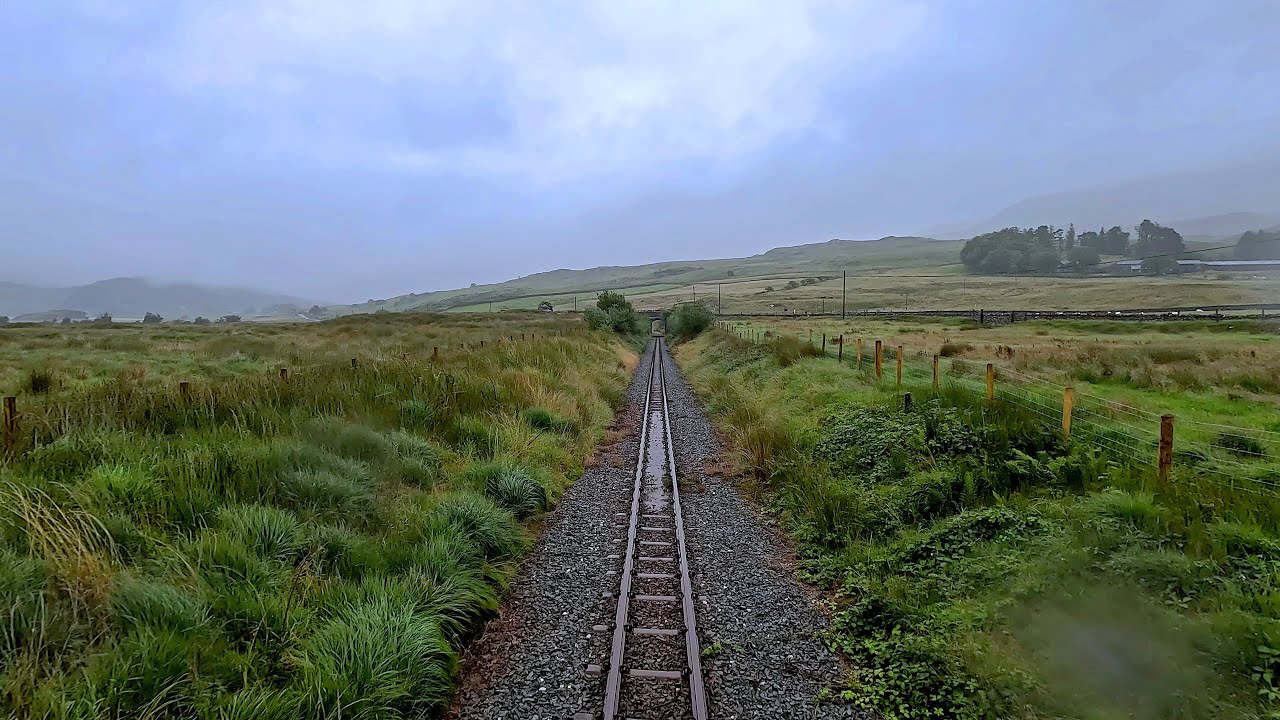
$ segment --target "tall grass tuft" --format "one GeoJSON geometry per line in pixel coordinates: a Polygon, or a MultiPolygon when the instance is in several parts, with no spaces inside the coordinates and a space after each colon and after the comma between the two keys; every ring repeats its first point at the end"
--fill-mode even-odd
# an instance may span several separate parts
{"type": "Polygon", "coordinates": [[[240,541],[262,558],[284,562],[290,562],[296,558],[305,546],[306,536],[301,522],[291,513],[282,509],[259,505],[250,505],[224,508],[218,512],[217,523],[220,532],[225,533],[228,539],[240,541]]]}
{"type": "Polygon", "coordinates": [[[391,720],[406,717],[420,717],[442,705],[449,695],[457,657],[435,622],[415,610],[412,604],[384,599],[371,599],[344,608],[301,643],[292,656],[309,714],[314,717],[339,717],[366,720],[391,720]]]}
{"type": "Polygon", "coordinates": [[[437,503],[434,509],[435,518],[452,527],[476,545],[488,560],[511,559],[525,544],[524,537],[514,515],[509,511],[499,507],[490,499],[470,492],[449,493],[437,503]]]}

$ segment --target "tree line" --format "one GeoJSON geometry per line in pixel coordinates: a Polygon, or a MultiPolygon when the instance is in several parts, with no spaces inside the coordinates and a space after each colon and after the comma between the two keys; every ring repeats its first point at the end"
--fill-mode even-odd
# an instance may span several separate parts
{"type": "Polygon", "coordinates": [[[1045,224],[1035,228],[1010,227],[977,236],[966,242],[961,252],[961,261],[969,271],[991,274],[1018,273],[1049,273],[1064,269],[1087,271],[1099,264],[1103,255],[1124,256],[1150,260],[1142,265],[1145,272],[1166,272],[1176,266],[1174,258],[1185,251],[1184,239],[1176,230],[1147,219],[1135,227],[1135,235],[1117,226],[1078,233],[1073,223],[1066,230],[1045,224]]]}

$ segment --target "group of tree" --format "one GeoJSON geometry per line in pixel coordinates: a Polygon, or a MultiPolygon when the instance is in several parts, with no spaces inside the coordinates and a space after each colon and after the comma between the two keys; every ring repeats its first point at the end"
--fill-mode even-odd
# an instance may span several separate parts
{"type": "Polygon", "coordinates": [[[1234,249],[1234,258],[1240,260],[1266,260],[1280,258],[1280,227],[1269,231],[1265,230],[1251,231],[1243,233],[1239,239],[1234,249]]]}
{"type": "Polygon", "coordinates": [[[632,305],[620,292],[604,291],[598,296],[596,307],[587,309],[584,319],[591,329],[608,329],[620,334],[631,335],[639,333],[641,329],[641,322],[632,305]]]}
{"type": "Polygon", "coordinates": [[[1151,269],[1163,271],[1176,266],[1172,259],[1186,250],[1182,238],[1176,230],[1145,219],[1136,229],[1138,240],[1131,244],[1131,234],[1117,226],[1077,234],[1074,224],[1064,230],[1050,225],[1028,228],[1011,227],[980,235],[966,242],[961,251],[961,261],[970,272],[989,274],[1011,274],[1015,273],[1046,274],[1065,269],[1086,272],[1098,266],[1104,255],[1125,255],[1138,258],[1168,257],[1169,263],[1151,262],[1151,269]]]}

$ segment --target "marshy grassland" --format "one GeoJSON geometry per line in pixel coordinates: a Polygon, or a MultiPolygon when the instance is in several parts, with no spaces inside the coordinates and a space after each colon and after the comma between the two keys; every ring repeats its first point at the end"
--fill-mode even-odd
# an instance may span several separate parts
{"type": "Polygon", "coordinates": [[[308,325],[8,327],[0,330],[0,392],[18,397],[18,439],[0,467],[0,715],[28,718],[386,719],[428,716],[450,698],[458,653],[497,604],[537,520],[590,460],[623,395],[637,353],[615,335],[586,332],[580,320],[533,314],[496,316],[367,315],[308,325]]]}
{"type": "Polygon", "coordinates": [[[886,353],[885,376],[877,382],[868,362],[858,371],[853,358],[819,357],[803,323],[756,323],[765,339],[756,344],[721,330],[678,347],[678,360],[735,451],[740,474],[798,543],[804,576],[833,594],[834,619],[827,640],[850,656],[855,668],[847,688],[833,690],[889,718],[1262,718],[1280,713],[1280,479],[1272,444],[1221,441],[1217,429],[1204,425],[1205,452],[1177,450],[1171,477],[1157,476],[1153,446],[1134,453],[1122,441],[1128,416],[1099,414],[1076,422],[1102,428],[1097,436],[1078,431],[1064,438],[1058,417],[1007,393],[986,401],[981,368],[989,358],[1008,370],[999,384],[1013,385],[1012,372],[1030,373],[1105,396],[1245,428],[1251,441],[1276,428],[1276,358],[1271,325],[1220,324],[1038,323],[992,328],[937,322],[835,324],[828,319],[825,331],[882,340],[919,352],[918,368],[896,386],[893,354],[886,353]],[[1211,456],[1232,449],[1250,477],[1227,477],[1211,456]],[[930,360],[944,345],[961,372],[944,363],[940,389],[933,391],[930,360]],[[902,393],[912,392],[914,405],[906,411],[902,393]]]}

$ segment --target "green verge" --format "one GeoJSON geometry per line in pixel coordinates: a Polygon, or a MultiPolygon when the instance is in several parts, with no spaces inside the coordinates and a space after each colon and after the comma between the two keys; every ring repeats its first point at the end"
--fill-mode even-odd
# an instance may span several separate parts
{"type": "MultiPolygon", "coordinates": [[[[173,387],[149,390],[103,382],[83,390],[66,414],[51,408],[24,418],[24,446],[0,468],[0,716],[59,719],[174,718],[208,720],[328,718],[387,720],[434,716],[451,697],[459,652],[492,613],[530,538],[524,519],[537,518],[581,472],[624,395],[632,353],[604,332],[499,344],[430,363],[429,354],[352,366],[344,362],[299,372],[284,383],[271,372],[201,383],[186,400],[173,387]]],[[[373,342],[388,325],[383,319],[341,324],[373,342]]],[[[279,341],[284,348],[329,326],[291,328],[279,341]]],[[[438,319],[396,321],[431,333],[438,319]]]]}
{"type": "Polygon", "coordinates": [[[807,345],[789,337],[757,346],[718,331],[681,347],[678,357],[716,424],[731,438],[740,466],[801,549],[803,578],[831,591],[836,605],[827,641],[854,661],[848,686],[832,692],[888,718],[1251,718],[1280,716],[1280,500],[1223,486],[1186,470],[1167,483],[1155,479],[1144,458],[1117,457],[1061,438],[1057,427],[1014,404],[988,403],[961,388],[897,387],[831,358],[815,358],[807,345]],[[902,391],[913,393],[913,410],[903,409],[902,391]]]}

